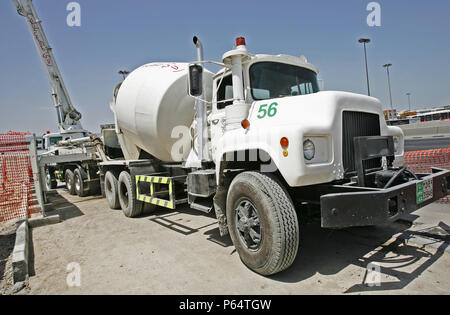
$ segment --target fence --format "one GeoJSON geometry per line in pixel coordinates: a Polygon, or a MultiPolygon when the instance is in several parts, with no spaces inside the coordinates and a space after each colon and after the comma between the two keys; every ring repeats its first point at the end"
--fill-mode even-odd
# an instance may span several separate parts
{"type": "MultiPolygon", "coordinates": [[[[443,149],[434,149],[430,150],[416,151],[406,152],[404,155],[404,164],[411,170],[415,173],[431,173],[431,167],[436,167],[446,169],[450,169],[450,148],[445,148],[443,149]]],[[[437,201],[443,203],[450,203],[450,197],[448,196],[437,201]]]]}
{"type": "Polygon", "coordinates": [[[33,173],[29,150],[24,133],[10,133],[6,134],[0,134],[0,222],[18,219],[24,219],[35,213],[41,213],[39,207],[35,207],[33,197],[34,178],[33,173]]]}

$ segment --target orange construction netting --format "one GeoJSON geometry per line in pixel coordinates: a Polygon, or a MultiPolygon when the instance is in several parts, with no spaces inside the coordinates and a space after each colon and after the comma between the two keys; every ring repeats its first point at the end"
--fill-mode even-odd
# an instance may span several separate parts
{"type": "MultiPolygon", "coordinates": [[[[404,155],[404,163],[409,169],[415,173],[431,173],[431,167],[435,167],[445,169],[450,169],[450,148],[445,148],[441,149],[437,149],[417,151],[406,152],[404,155]]],[[[437,201],[443,203],[450,203],[450,197],[448,196],[437,201]]]]}
{"type": "Polygon", "coordinates": [[[26,141],[24,133],[10,133],[6,134],[0,134],[0,222],[18,219],[24,219],[32,214],[41,211],[33,209],[32,189],[33,185],[33,176],[29,150],[26,141]]]}

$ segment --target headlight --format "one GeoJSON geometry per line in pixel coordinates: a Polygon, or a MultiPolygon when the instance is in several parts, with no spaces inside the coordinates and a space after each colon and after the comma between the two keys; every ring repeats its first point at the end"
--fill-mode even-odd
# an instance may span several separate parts
{"type": "Polygon", "coordinates": [[[310,140],[308,139],[303,142],[303,146],[304,154],[305,159],[309,161],[313,159],[315,155],[315,146],[313,142],[310,140]]]}

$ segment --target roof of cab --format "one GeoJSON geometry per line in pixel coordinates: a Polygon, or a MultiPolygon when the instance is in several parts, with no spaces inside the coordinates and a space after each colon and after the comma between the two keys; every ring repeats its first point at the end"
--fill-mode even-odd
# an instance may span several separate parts
{"type": "MultiPolygon", "coordinates": [[[[248,55],[249,59],[243,63],[254,63],[258,62],[269,61],[289,64],[305,68],[310,70],[318,74],[319,70],[315,66],[308,62],[305,56],[298,57],[289,55],[281,54],[276,55],[262,54],[258,54],[254,55],[250,54],[248,55]]],[[[222,74],[229,69],[223,68],[217,72],[214,77],[216,77],[222,74]]]]}

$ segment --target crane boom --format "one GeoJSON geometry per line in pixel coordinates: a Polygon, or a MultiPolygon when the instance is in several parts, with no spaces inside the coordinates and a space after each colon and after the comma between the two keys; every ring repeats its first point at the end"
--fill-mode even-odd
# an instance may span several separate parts
{"type": "Polygon", "coordinates": [[[61,133],[79,132],[83,129],[80,122],[82,115],[73,106],[65,85],[49,44],[42,27],[41,22],[38,17],[31,0],[13,0],[14,3],[19,14],[25,17],[40,57],[48,76],[52,89],[52,99],[57,112],[58,121],[58,125],[61,133]]]}

